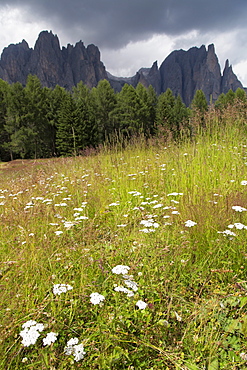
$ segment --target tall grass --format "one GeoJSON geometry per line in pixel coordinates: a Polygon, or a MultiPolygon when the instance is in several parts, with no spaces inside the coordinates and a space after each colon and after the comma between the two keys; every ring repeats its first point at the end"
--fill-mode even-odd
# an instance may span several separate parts
{"type": "Polygon", "coordinates": [[[195,129],[201,132],[192,139],[178,144],[162,142],[140,142],[121,148],[104,149],[95,155],[35,162],[23,169],[8,170],[7,166],[1,170],[0,212],[1,216],[0,242],[1,258],[1,348],[0,369],[185,369],[247,369],[247,320],[246,316],[247,298],[246,270],[247,196],[247,146],[245,121],[233,118],[232,112],[221,121],[211,112],[207,120],[207,130],[195,129]],[[35,344],[28,346],[23,345],[21,335],[22,327],[29,319],[45,325],[35,344]],[[68,356],[64,350],[69,339],[77,337],[86,354],[77,362],[73,348],[68,356]],[[54,284],[68,284],[74,288],[58,295],[53,293],[54,284]],[[48,332],[58,333],[56,342],[45,346],[42,340],[48,332]],[[129,266],[128,277],[111,271],[117,265],[129,266]],[[97,292],[106,298],[98,304],[90,303],[90,294],[97,292]],[[116,286],[129,289],[129,293],[115,291],[116,286]],[[234,210],[232,206],[239,206],[242,212],[234,210]],[[142,308],[135,304],[142,300],[142,308]]]}

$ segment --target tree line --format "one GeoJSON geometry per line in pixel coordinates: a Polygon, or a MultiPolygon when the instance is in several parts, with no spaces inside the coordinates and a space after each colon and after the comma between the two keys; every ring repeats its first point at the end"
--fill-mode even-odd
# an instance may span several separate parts
{"type": "MultiPolygon", "coordinates": [[[[141,83],[135,88],[131,85],[125,84],[120,92],[116,93],[107,80],[101,80],[96,87],[90,90],[82,81],[70,91],[58,86],[52,89],[42,86],[37,76],[29,75],[25,86],[18,82],[11,85],[0,79],[0,159],[5,161],[20,158],[44,158],[56,156],[68,156],[81,154],[86,148],[95,148],[104,143],[112,143],[119,139],[142,135],[147,138],[159,135],[178,140],[182,134],[193,135],[193,116],[198,118],[202,127],[204,123],[204,117],[209,107],[207,100],[202,90],[196,92],[190,107],[186,107],[180,96],[174,96],[170,89],[158,96],[152,86],[145,88],[141,83]]],[[[238,99],[246,102],[246,95],[244,90],[239,89],[235,92],[230,90],[227,94],[221,94],[214,106],[220,111],[238,99]]]]}

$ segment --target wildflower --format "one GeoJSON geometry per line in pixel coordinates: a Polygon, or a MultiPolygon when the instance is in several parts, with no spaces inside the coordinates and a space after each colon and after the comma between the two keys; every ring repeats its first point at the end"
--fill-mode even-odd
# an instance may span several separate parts
{"type": "Polygon", "coordinates": [[[234,228],[235,227],[237,229],[247,229],[247,226],[243,225],[245,224],[239,223],[235,223],[227,226],[229,227],[227,228],[234,228]]]}
{"type": "Polygon", "coordinates": [[[246,211],[246,209],[240,206],[232,206],[232,209],[236,211],[237,212],[241,212],[246,211]]]}
{"type": "Polygon", "coordinates": [[[64,351],[66,355],[71,355],[72,353],[76,362],[80,361],[84,356],[86,353],[82,344],[78,344],[79,341],[78,338],[72,338],[67,342],[67,346],[64,349],[64,351]]]}
{"type": "Polygon", "coordinates": [[[222,232],[218,231],[218,233],[221,233],[225,236],[235,236],[237,235],[233,232],[229,230],[226,230],[222,232]]]}
{"type": "Polygon", "coordinates": [[[153,206],[153,209],[160,208],[164,205],[162,204],[155,204],[157,205],[153,206]]]}
{"type": "MultiPolygon", "coordinates": [[[[81,344],[77,345],[75,345],[73,349],[74,351],[74,353],[73,353],[75,361],[77,362],[84,358],[84,356],[86,353],[84,350],[84,346],[81,344]]],[[[88,185],[89,187],[89,184],[88,185]]]]}
{"type": "Polygon", "coordinates": [[[145,301],[139,300],[136,302],[136,306],[140,309],[142,310],[146,308],[147,307],[147,303],[143,302],[145,301]]]}
{"type": "Polygon", "coordinates": [[[135,282],[131,280],[127,279],[128,280],[124,280],[124,282],[126,286],[134,291],[137,291],[138,289],[138,284],[135,282]]]}
{"type": "Polygon", "coordinates": [[[197,223],[193,221],[189,220],[188,219],[185,223],[185,226],[188,227],[192,227],[196,225],[197,223]]]}
{"type": "Polygon", "coordinates": [[[134,296],[134,292],[122,286],[118,286],[113,289],[118,292],[122,292],[128,295],[127,296],[127,297],[131,297],[134,296]]]}
{"type": "Polygon", "coordinates": [[[23,338],[22,343],[25,346],[23,347],[27,347],[33,344],[35,344],[40,334],[44,329],[44,325],[42,324],[40,324],[33,320],[30,320],[28,321],[22,325],[23,330],[20,332],[20,336],[23,338]]]}
{"type": "Polygon", "coordinates": [[[104,301],[105,299],[106,298],[102,295],[96,292],[97,293],[91,293],[90,298],[90,302],[95,305],[100,303],[104,301]]]}
{"type": "Polygon", "coordinates": [[[53,287],[53,294],[56,295],[60,295],[62,293],[66,293],[68,291],[73,289],[73,287],[71,285],[67,284],[54,284],[53,287]]]}
{"type": "Polygon", "coordinates": [[[75,221],[85,220],[89,218],[85,216],[79,216],[75,218],[75,221]]]}
{"type": "Polygon", "coordinates": [[[49,332],[45,338],[43,338],[43,344],[44,346],[49,345],[53,343],[57,340],[58,333],[53,332],[49,332]]]}
{"type": "Polygon", "coordinates": [[[241,185],[245,185],[243,186],[247,185],[247,180],[243,180],[242,182],[241,180],[241,185]]]}
{"type": "Polygon", "coordinates": [[[243,352],[241,352],[240,355],[241,359],[245,361],[247,361],[247,353],[243,352]]]}
{"type": "Polygon", "coordinates": [[[128,270],[131,268],[128,266],[122,265],[119,265],[115,266],[112,270],[112,272],[119,275],[120,274],[126,275],[128,274],[128,270]]]}
{"type": "Polygon", "coordinates": [[[65,221],[64,223],[64,227],[68,229],[72,228],[75,224],[74,222],[69,221],[65,221]]]}
{"type": "Polygon", "coordinates": [[[64,232],[62,231],[55,231],[55,234],[59,236],[60,235],[64,232]]]}
{"type": "Polygon", "coordinates": [[[155,232],[155,229],[150,229],[152,228],[147,229],[149,228],[146,228],[138,230],[141,232],[148,233],[155,232]]]}
{"type": "Polygon", "coordinates": [[[177,321],[181,322],[182,321],[182,317],[178,315],[179,314],[175,311],[174,311],[177,321]]]}
{"type": "Polygon", "coordinates": [[[109,206],[119,206],[119,201],[117,201],[117,202],[109,204],[109,206]]]}

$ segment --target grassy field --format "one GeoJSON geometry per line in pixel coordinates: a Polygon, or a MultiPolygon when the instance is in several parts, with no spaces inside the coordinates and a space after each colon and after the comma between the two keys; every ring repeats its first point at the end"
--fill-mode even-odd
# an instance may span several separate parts
{"type": "Polygon", "coordinates": [[[156,370],[161,369],[188,370],[247,369],[247,279],[246,275],[247,241],[247,140],[245,123],[226,123],[223,127],[209,130],[207,134],[199,134],[194,141],[177,145],[159,140],[148,144],[141,141],[128,146],[123,150],[111,149],[85,157],[13,162],[0,167],[0,250],[1,256],[0,275],[1,279],[0,312],[0,369],[135,369],[156,370]]]}

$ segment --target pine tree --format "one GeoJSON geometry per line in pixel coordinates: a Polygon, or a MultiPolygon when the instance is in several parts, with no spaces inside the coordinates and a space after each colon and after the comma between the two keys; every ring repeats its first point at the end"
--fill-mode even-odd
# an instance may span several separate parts
{"type": "Polygon", "coordinates": [[[159,127],[159,131],[161,131],[166,135],[164,136],[169,137],[174,131],[174,123],[175,119],[174,114],[174,109],[176,101],[176,100],[172,93],[171,89],[168,88],[166,91],[159,96],[157,105],[156,114],[156,122],[159,127]]]}
{"type": "Polygon", "coordinates": [[[136,92],[142,103],[141,118],[143,127],[143,131],[146,138],[155,134],[155,116],[157,100],[157,96],[152,86],[150,85],[148,89],[147,89],[140,83],[139,82],[136,88],[136,92]]]}
{"type": "Polygon", "coordinates": [[[72,96],[75,102],[76,107],[75,116],[75,133],[77,152],[79,152],[87,147],[96,147],[99,142],[99,131],[97,126],[93,104],[89,88],[82,82],[79,82],[73,90],[72,96]]]}
{"type": "Polygon", "coordinates": [[[9,137],[8,133],[5,129],[7,110],[7,102],[6,97],[7,99],[8,89],[10,88],[8,83],[2,80],[0,80],[0,160],[7,160],[11,159],[9,150],[4,148],[4,144],[8,142],[9,141],[9,137]]]}
{"type": "Polygon", "coordinates": [[[99,142],[102,143],[109,139],[109,142],[114,132],[114,126],[111,117],[111,113],[116,106],[117,98],[116,100],[116,95],[110,84],[108,80],[100,80],[96,88],[93,88],[91,93],[93,101],[94,107],[95,107],[94,112],[99,134],[99,142]]]}
{"type": "Polygon", "coordinates": [[[208,103],[206,99],[206,97],[203,91],[201,90],[197,90],[191,103],[191,107],[193,116],[197,118],[196,119],[199,123],[201,127],[204,127],[205,125],[205,117],[206,113],[208,110],[208,103]]]}
{"type": "Polygon", "coordinates": [[[56,150],[59,155],[65,156],[76,155],[77,153],[77,146],[75,132],[76,105],[74,100],[71,94],[68,94],[62,101],[60,107],[58,115],[56,139],[56,150]]]}
{"type": "Polygon", "coordinates": [[[115,108],[111,113],[111,117],[114,123],[116,131],[120,133],[125,137],[130,137],[134,135],[138,135],[143,132],[143,112],[145,107],[135,90],[133,86],[125,84],[119,94],[117,94],[117,104],[115,108]]]}

